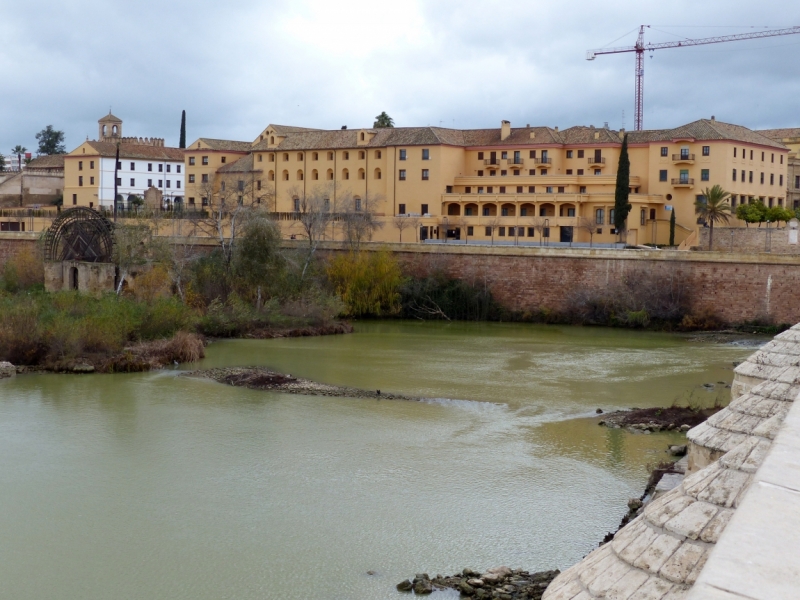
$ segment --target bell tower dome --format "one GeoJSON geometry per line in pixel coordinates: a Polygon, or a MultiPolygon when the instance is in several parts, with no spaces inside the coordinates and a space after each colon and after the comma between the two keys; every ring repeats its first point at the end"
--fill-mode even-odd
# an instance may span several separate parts
{"type": "Polygon", "coordinates": [[[109,114],[98,120],[99,131],[98,132],[98,141],[111,142],[119,141],[122,136],[122,120],[114,116],[109,110],[109,114]]]}

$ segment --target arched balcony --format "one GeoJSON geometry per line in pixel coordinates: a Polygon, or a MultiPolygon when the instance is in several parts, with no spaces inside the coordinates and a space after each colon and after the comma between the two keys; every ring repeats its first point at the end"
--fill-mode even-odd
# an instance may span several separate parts
{"type": "Polygon", "coordinates": [[[555,209],[555,205],[551,203],[544,203],[539,206],[539,216],[546,217],[554,217],[556,214],[555,209]]]}
{"type": "Polygon", "coordinates": [[[464,216],[479,216],[479,206],[475,203],[469,203],[464,206],[464,216]]]}
{"type": "Polygon", "coordinates": [[[536,216],[536,206],[531,203],[523,203],[520,207],[520,216],[525,217],[536,216]]]}
{"type": "Polygon", "coordinates": [[[516,216],[516,205],[509,203],[502,204],[500,209],[501,213],[501,216],[516,216]]]}
{"type": "Polygon", "coordinates": [[[450,203],[447,207],[447,216],[459,216],[461,213],[461,208],[459,204],[455,203],[450,203]]]}

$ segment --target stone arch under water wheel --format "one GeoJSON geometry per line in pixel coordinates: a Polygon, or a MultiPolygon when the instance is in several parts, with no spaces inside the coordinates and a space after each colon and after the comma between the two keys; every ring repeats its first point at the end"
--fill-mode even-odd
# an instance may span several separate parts
{"type": "Polygon", "coordinates": [[[69,289],[97,293],[114,290],[115,268],[113,263],[114,241],[114,224],[108,219],[94,210],[86,207],[77,207],[62,212],[46,232],[44,239],[45,287],[49,292],[69,289]]]}

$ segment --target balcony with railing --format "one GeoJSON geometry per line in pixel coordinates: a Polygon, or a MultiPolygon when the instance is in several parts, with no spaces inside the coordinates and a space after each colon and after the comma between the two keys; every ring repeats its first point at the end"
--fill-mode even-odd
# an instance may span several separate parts
{"type": "Polygon", "coordinates": [[[533,159],[533,161],[535,165],[544,167],[548,166],[552,164],[552,159],[548,157],[549,158],[537,158],[533,159]]]}
{"type": "Polygon", "coordinates": [[[671,185],[674,187],[693,187],[694,183],[694,178],[684,177],[677,178],[671,178],[671,185]]]}
{"type": "Polygon", "coordinates": [[[511,166],[523,166],[524,164],[524,159],[520,157],[513,157],[506,160],[506,163],[511,166]]]}
{"type": "Polygon", "coordinates": [[[489,159],[484,159],[484,165],[491,166],[497,166],[499,167],[501,163],[501,159],[495,158],[487,158],[489,159]]]}
{"type": "Polygon", "coordinates": [[[672,162],[675,164],[684,163],[693,164],[695,160],[695,154],[691,153],[686,153],[682,152],[679,154],[672,154],[672,162]]]}
{"type": "Polygon", "coordinates": [[[588,157],[588,164],[592,166],[604,166],[606,163],[606,158],[604,157],[588,157]]]}

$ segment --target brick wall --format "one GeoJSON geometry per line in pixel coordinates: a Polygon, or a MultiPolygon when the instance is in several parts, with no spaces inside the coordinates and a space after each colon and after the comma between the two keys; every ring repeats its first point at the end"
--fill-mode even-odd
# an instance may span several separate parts
{"type": "Polygon", "coordinates": [[[34,249],[40,234],[35,233],[30,234],[24,233],[15,233],[11,234],[5,233],[0,233],[0,271],[4,263],[24,249],[29,248],[34,249]]]}
{"type": "MultiPolygon", "coordinates": [[[[779,229],[772,225],[768,229],[764,223],[761,227],[754,225],[747,227],[727,228],[715,227],[713,236],[714,252],[731,252],[762,253],[767,252],[775,254],[795,254],[800,255],[800,244],[789,244],[789,228],[783,226],[779,229]]],[[[692,244],[706,250],[709,243],[709,228],[700,228],[698,241],[692,244]]]]}

